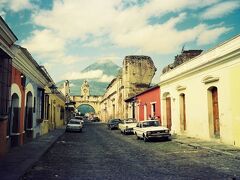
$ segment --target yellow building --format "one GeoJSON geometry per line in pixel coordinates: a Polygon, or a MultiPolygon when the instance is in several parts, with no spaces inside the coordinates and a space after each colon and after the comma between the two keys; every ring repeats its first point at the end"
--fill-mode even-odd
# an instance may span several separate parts
{"type": "Polygon", "coordinates": [[[162,121],[164,126],[170,126],[172,133],[183,134],[191,137],[195,137],[208,140],[216,140],[228,144],[240,146],[240,93],[240,85],[239,81],[240,73],[240,35],[237,36],[202,54],[171,69],[160,76],[161,98],[162,105],[161,107],[162,121]]]}
{"type": "Polygon", "coordinates": [[[150,87],[150,84],[155,73],[156,69],[153,62],[151,58],[147,56],[130,56],[126,56],[123,61],[123,66],[117,77],[109,84],[105,93],[102,98],[102,101],[100,102],[101,118],[104,122],[112,118],[118,118],[122,119],[132,117],[132,113],[131,112],[133,108],[126,103],[125,100],[126,99],[143,91],[150,87]]]}

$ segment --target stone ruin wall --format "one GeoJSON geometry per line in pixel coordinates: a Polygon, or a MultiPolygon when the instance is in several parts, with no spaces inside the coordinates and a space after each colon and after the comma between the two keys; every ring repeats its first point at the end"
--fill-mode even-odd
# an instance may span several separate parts
{"type": "Polygon", "coordinates": [[[127,98],[137,94],[149,88],[153,77],[155,75],[156,69],[156,68],[152,60],[149,56],[126,56],[123,62],[122,74],[123,84],[125,92],[125,93],[124,97],[127,98]]]}

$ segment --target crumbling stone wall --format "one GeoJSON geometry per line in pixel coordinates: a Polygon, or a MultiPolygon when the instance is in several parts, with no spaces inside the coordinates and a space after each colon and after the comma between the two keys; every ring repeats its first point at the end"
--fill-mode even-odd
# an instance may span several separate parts
{"type": "Polygon", "coordinates": [[[176,67],[181,64],[201,54],[202,52],[202,50],[183,50],[180,55],[175,56],[175,59],[173,63],[168,65],[167,66],[163,68],[162,73],[165,73],[176,67]]]}
{"type": "Polygon", "coordinates": [[[125,96],[123,97],[127,98],[143,91],[150,87],[150,84],[154,75],[155,75],[156,69],[152,60],[149,56],[126,56],[124,60],[123,61],[123,67],[122,72],[124,89],[125,91],[125,96]]]}

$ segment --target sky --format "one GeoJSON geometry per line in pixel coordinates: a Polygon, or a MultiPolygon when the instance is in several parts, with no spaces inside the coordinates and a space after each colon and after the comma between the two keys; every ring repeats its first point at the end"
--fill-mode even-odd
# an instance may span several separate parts
{"type": "MultiPolygon", "coordinates": [[[[96,62],[112,61],[122,67],[122,63],[125,56],[130,55],[146,55],[151,57],[157,69],[157,71],[153,79],[153,83],[159,82],[161,72],[163,67],[173,62],[176,55],[181,53],[183,46],[185,50],[194,49],[201,49],[205,51],[239,34],[240,32],[240,0],[129,0],[0,0],[0,14],[12,30],[19,40],[16,43],[28,49],[34,58],[40,65],[44,65],[55,82],[68,79],[94,78],[103,75],[100,71],[94,71],[83,74],[79,72],[89,65],[96,62]]],[[[105,76],[102,81],[110,82],[112,78],[105,76]]]]}

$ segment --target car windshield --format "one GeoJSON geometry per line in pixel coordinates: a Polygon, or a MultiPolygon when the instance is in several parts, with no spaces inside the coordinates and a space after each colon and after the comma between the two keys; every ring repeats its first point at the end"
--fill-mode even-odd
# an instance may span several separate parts
{"type": "Polygon", "coordinates": [[[71,120],[70,119],[69,124],[80,124],[80,121],[75,121],[71,120]]]}
{"type": "Polygon", "coordinates": [[[129,123],[134,123],[135,121],[133,119],[130,119],[125,121],[127,125],[129,123]]]}
{"type": "Polygon", "coordinates": [[[157,126],[159,126],[159,122],[157,121],[145,121],[147,122],[143,122],[143,127],[157,126]]]}
{"type": "Polygon", "coordinates": [[[76,116],[75,115],[75,119],[78,119],[82,120],[83,118],[84,117],[76,116]]]}
{"type": "Polygon", "coordinates": [[[113,122],[119,122],[119,120],[118,119],[114,119],[114,120],[111,121],[113,122]]]}

